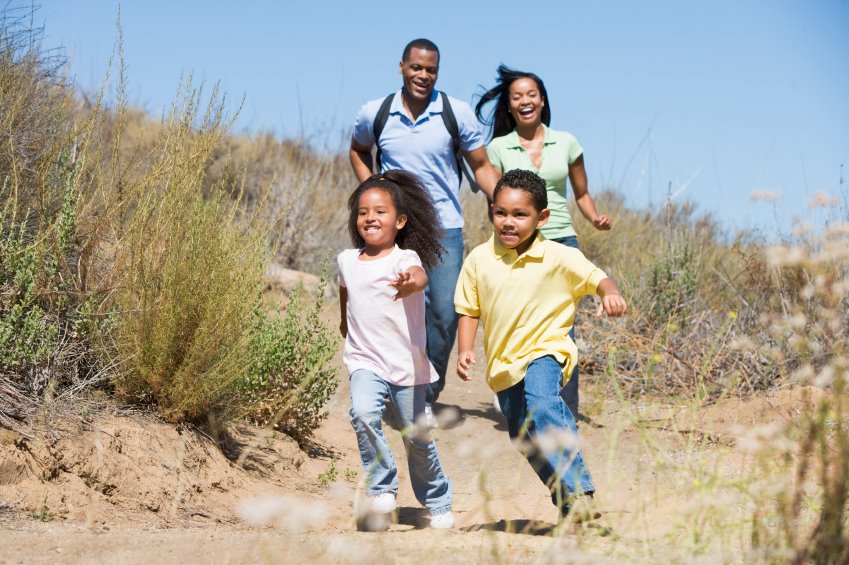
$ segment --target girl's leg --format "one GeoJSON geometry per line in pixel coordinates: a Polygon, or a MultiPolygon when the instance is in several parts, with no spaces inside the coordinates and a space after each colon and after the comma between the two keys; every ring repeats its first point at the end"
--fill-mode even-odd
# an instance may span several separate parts
{"type": "Polygon", "coordinates": [[[518,384],[498,395],[504,413],[508,420],[508,430],[512,438],[520,437],[530,443],[525,452],[528,460],[540,478],[551,490],[553,503],[563,511],[568,511],[570,501],[575,495],[591,493],[595,490],[589,472],[586,468],[579,447],[574,419],[559,394],[560,390],[561,366],[553,357],[544,357],[529,364],[525,378],[518,384]]]}
{"type": "Polygon", "coordinates": [[[398,487],[397,470],[388,444],[382,430],[382,418],[390,392],[390,385],[376,374],[366,370],[357,370],[350,376],[351,407],[350,411],[351,423],[356,433],[361,459],[365,474],[367,495],[374,496],[388,492],[397,493],[398,487]]]}
{"type": "Polygon", "coordinates": [[[396,417],[401,424],[412,487],[417,500],[428,509],[432,517],[449,512],[452,504],[452,493],[450,480],[443,471],[434,439],[426,423],[425,409],[426,403],[427,385],[411,386],[401,386],[389,385],[392,403],[392,407],[396,412],[396,417]]]}

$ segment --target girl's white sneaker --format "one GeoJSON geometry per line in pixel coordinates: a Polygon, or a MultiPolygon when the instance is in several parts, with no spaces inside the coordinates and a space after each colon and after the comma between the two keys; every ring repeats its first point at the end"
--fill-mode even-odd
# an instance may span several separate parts
{"type": "Polygon", "coordinates": [[[448,512],[433,516],[431,516],[430,521],[430,527],[434,529],[450,529],[454,528],[455,520],[452,512],[448,512]]]}
{"type": "Polygon", "coordinates": [[[374,513],[383,514],[392,512],[396,507],[396,498],[394,494],[390,492],[386,492],[376,496],[368,498],[370,512],[374,513]]]}

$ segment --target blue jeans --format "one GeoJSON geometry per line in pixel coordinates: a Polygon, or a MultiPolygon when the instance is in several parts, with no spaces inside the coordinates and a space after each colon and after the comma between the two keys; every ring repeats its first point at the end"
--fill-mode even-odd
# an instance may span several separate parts
{"type": "MultiPolygon", "coordinates": [[[[579,411],[579,371],[578,366],[576,363],[570,378],[561,393],[563,398],[573,415],[577,418],[579,411]]],[[[576,236],[569,236],[567,237],[552,239],[552,241],[580,250],[576,236]]],[[[575,322],[569,332],[569,336],[574,341],[575,337],[574,332],[575,322]]]]}
{"type": "Polygon", "coordinates": [[[427,350],[428,357],[439,377],[438,381],[431,384],[427,402],[434,403],[444,387],[449,358],[456,338],[458,319],[454,304],[454,295],[463,260],[463,241],[461,228],[446,229],[440,241],[444,251],[440,263],[428,271],[428,285],[425,291],[427,350]]]}
{"type": "Polygon", "coordinates": [[[374,496],[388,492],[397,494],[398,486],[397,470],[390,448],[382,430],[382,417],[387,406],[391,407],[393,420],[401,427],[412,487],[417,500],[428,509],[431,515],[437,515],[451,511],[452,492],[450,479],[443,472],[434,440],[429,430],[414,427],[414,423],[422,421],[426,403],[425,399],[427,385],[411,386],[399,386],[389,383],[369,370],[357,370],[350,376],[351,407],[350,412],[351,422],[356,433],[361,460],[365,472],[367,495],[374,496]]]}
{"type": "Polygon", "coordinates": [[[570,502],[575,495],[594,493],[595,489],[589,472],[585,466],[580,449],[577,444],[577,430],[573,416],[560,394],[562,367],[552,356],[546,356],[533,361],[529,364],[524,380],[497,394],[501,409],[507,420],[509,436],[513,439],[519,438],[526,442],[523,452],[536,473],[546,486],[550,489],[552,502],[563,512],[568,511],[570,502]],[[538,436],[546,431],[549,435],[546,441],[538,441],[538,436]]]}

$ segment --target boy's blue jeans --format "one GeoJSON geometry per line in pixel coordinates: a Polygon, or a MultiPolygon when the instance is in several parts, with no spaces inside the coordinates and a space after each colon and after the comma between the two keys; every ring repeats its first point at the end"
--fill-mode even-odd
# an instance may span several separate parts
{"type": "Polygon", "coordinates": [[[434,402],[444,388],[448,362],[455,341],[459,316],[455,312],[454,299],[455,290],[462,267],[463,255],[462,228],[445,229],[440,241],[443,251],[440,263],[428,271],[428,285],[425,290],[427,354],[439,377],[439,381],[431,384],[428,396],[428,403],[434,402]]]}
{"type": "Polygon", "coordinates": [[[552,501],[561,511],[568,511],[571,499],[576,495],[593,493],[595,489],[577,443],[577,431],[572,414],[560,395],[562,367],[553,357],[547,356],[532,361],[529,365],[524,379],[506,390],[497,393],[501,409],[507,420],[509,436],[513,439],[519,438],[524,441],[523,452],[537,474],[550,490],[552,501]],[[540,438],[541,433],[548,437],[540,438]]]}
{"type": "Polygon", "coordinates": [[[417,500],[428,509],[432,516],[451,511],[452,493],[450,480],[443,472],[434,440],[429,430],[414,427],[414,422],[422,422],[426,401],[426,385],[412,386],[399,386],[389,383],[369,370],[356,370],[350,377],[351,408],[350,412],[351,422],[355,430],[362,463],[365,472],[367,495],[374,496],[388,492],[397,494],[399,486],[396,467],[390,448],[382,430],[382,419],[387,406],[392,410],[391,418],[401,427],[412,487],[417,500]]]}
{"type": "MultiPolygon", "coordinates": [[[[577,418],[579,411],[579,371],[577,363],[572,372],[570,379],[561,392],[562,396],[574,417],[577,418]]],[[[580,249],[576,235],[560,238],[551,240],[564,245],[576,249],[580,249]]],[[[574,342],[575,336],[574,328],[576,324],[574,323],[569,332],[569,336],[574,342]]]]}

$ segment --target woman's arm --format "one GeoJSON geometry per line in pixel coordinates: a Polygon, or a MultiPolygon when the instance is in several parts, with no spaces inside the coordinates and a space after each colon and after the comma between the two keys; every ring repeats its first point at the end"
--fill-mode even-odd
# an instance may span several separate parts
{"type": "Polygon", "coordinates": [[[343,338],[347,338],[347,288],[340,285],[339,290],[340,311],[341,315],[340,326],[340,332],[343,338]]]}
{"type": "Polygon", "coordinates": [[[588,185],[583,156],[581,154],[569,167],[569,177],[571,182],[577,205],[583,216],[592,223],[595,228],[599,230],[607,230],[611,229],[612,225],[608,216],[598,214],[595,203],[588,191],[588,185]]]}

